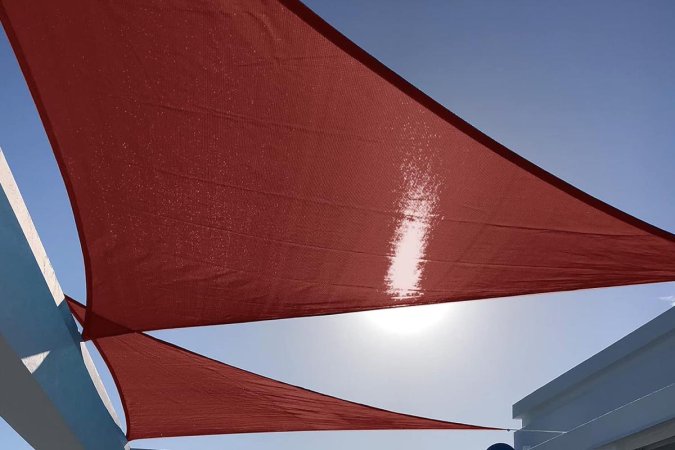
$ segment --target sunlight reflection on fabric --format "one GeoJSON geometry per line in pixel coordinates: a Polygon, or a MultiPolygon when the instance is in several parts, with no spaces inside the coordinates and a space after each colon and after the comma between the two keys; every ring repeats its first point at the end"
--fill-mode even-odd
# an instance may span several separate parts
{"type": "Polygon", "coordinates": [[[395,233],[393,245],[393,256],[391,260],[386,279],[387,293],[397,300],[417,297],[421,295],[419,286],[423,270],[423,262],[432,221],[434,207],[437,202],[436,187],[429,176],[411,168],[406,173],[407,188],[400,212],[402,217],[395,233]]]}

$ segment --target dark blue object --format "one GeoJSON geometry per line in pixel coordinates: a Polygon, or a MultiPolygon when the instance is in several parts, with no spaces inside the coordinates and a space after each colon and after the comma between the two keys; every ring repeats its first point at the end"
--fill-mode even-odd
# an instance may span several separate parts
{"type": "Polygon", "coordinates": [[[515,449],[511,446],[507,444],[503,443],[499,443],[492,445],[486,450],[513,450],[515,449]]]}

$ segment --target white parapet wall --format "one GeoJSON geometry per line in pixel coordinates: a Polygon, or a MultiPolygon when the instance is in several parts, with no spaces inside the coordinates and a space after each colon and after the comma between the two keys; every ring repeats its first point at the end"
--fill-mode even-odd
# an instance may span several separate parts
{"type": "Polygon", "coordinates": [[[104,387],[78,332],[74,321],[68,310],[63,293],[3,154],[0,149],[0,368],[0,415],[35,449],[86,449],[117,450],[128,448],[126,440],[104,387]]]}
{"type": "Polygon", "coordinates": [[[675,448],[675,308],[673,308],[515,404],[513,408],[514,417],[522,419],[523,429],[515,433],[515,450],[629,450],[642,449],[655,450],[675,448]]]}

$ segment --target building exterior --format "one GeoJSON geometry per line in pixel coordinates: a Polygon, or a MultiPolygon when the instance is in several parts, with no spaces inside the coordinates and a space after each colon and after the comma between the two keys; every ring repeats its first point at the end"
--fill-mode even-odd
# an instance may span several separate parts
{"type": "Polygon", "coordinates": [[[522,420],[523,429],[515,433],[515,450],[675,450],[675,307],[513,405],[513,416],[522,420]]]}
{"type": "Polygon", "coordinates": [[[0,150],[0,368],[0,414],[31,446],[41,449],[84,449],[119,450],[127,447],[126,439],[102,383],[70,313],[62,291],[3,155],[0,150]]]}

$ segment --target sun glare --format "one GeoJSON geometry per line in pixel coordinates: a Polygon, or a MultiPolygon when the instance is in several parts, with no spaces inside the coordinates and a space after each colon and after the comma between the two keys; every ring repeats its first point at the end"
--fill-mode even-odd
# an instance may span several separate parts
{"type": "Polygon", "coordinates": [[[432,305],[430,306],[422,306],[398,308],[366,312],[364,315],[369,321],[382,330],[403,335],[416,334],[433,328],[443,321],[448,311],[447,305],[432,305]]]}

